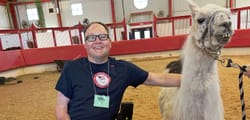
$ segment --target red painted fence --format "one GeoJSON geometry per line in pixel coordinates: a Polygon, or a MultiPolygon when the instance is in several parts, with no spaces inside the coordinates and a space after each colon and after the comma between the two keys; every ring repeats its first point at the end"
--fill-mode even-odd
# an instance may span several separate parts
{"type": "MultiPolygon", "coordinates": [[[[0,51],[0,72],[20,67],[40,64],[51,63],[55,60],[71,60],[77,57],[81,57],[86,56],[86,52],[84,46],[85,45],[76,45],[72,46],[66,46],[47,48],[40,48],[26,49],[16,50],[4,51],[0,51]]],[[[163,51],[180,50],[186,38],[186,35],[180,35],[178,36],[171,36],[156,38],[141,40],[134,40],[114,42],[112,44],[111,55],[119,55],[132,54],[141,53],[158,52],[163,51]]],[[[246,29],[244,30],[236,30],[234,34],[230,43],[224,47],[250,47],[250,29],[246,29]]]]}

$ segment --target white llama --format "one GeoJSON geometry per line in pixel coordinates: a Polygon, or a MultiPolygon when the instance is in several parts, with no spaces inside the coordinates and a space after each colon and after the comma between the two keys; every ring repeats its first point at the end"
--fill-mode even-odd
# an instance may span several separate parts
{"type": "Polygon", "coordinates": [[[163,120],[224,120],[224,112],[223,105],[220,93],[220,89],[218,73],[217,68],[217,62],[216,60],[220,54],[220,50],[222,49],[224,45],[230,41],[229,39],[232,34],[230,14],[230,10],[214,5],[210,4],[203,7],[200,7],[192,1],[188,1],[190,8],[192,12],[192,25],[191,30],[184,45],[182,52],[182,78],[180,88],[163,88],[159,96],[159,103],[162,116],[163,120]]]}

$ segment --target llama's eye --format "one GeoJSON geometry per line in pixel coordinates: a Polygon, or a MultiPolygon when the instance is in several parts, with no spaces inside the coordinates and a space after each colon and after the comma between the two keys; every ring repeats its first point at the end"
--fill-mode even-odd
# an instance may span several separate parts
{"type": "Polygon", "coordinates": [[[200,18],[197,20],[198,24],[202,24],[205,20],[205,18],[200,18]]]}

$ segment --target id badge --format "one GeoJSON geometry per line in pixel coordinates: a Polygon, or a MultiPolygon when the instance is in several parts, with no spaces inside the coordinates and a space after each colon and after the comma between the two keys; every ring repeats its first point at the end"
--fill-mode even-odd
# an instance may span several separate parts
{"type": "Polygon", "coordinates": [[[109,96],[101,95],[99,95],[95,94],[94,97],[94,105],[92,106],[96,107],[105,108],[109,108],[109,104],[110,98],[109,96]]]}

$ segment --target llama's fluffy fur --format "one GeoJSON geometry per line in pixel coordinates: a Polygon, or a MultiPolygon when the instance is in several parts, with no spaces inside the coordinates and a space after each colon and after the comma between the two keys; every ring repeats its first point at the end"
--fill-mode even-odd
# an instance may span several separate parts
{"type": "Polygon", "coordinates": [[[183,64],[182,69],[181,88],[163,88],[159,96],[159,100],[160,110],[162,114],[162,118],[165,120],[224,120],[223,105],[220,93],[220,89],[218,73],[217,66],[216,57],[211,57],[213,56],[212,52],[218,52],[228,41],[229,43],[229,38],[232,34],[230,18],[230,11],[224,8],[214,5],[207,5],[201,8],[197,5],[191,1],[188,1],[192,12],[193,22],[190,33],[184,45],[182,52],[183,64]]]}

